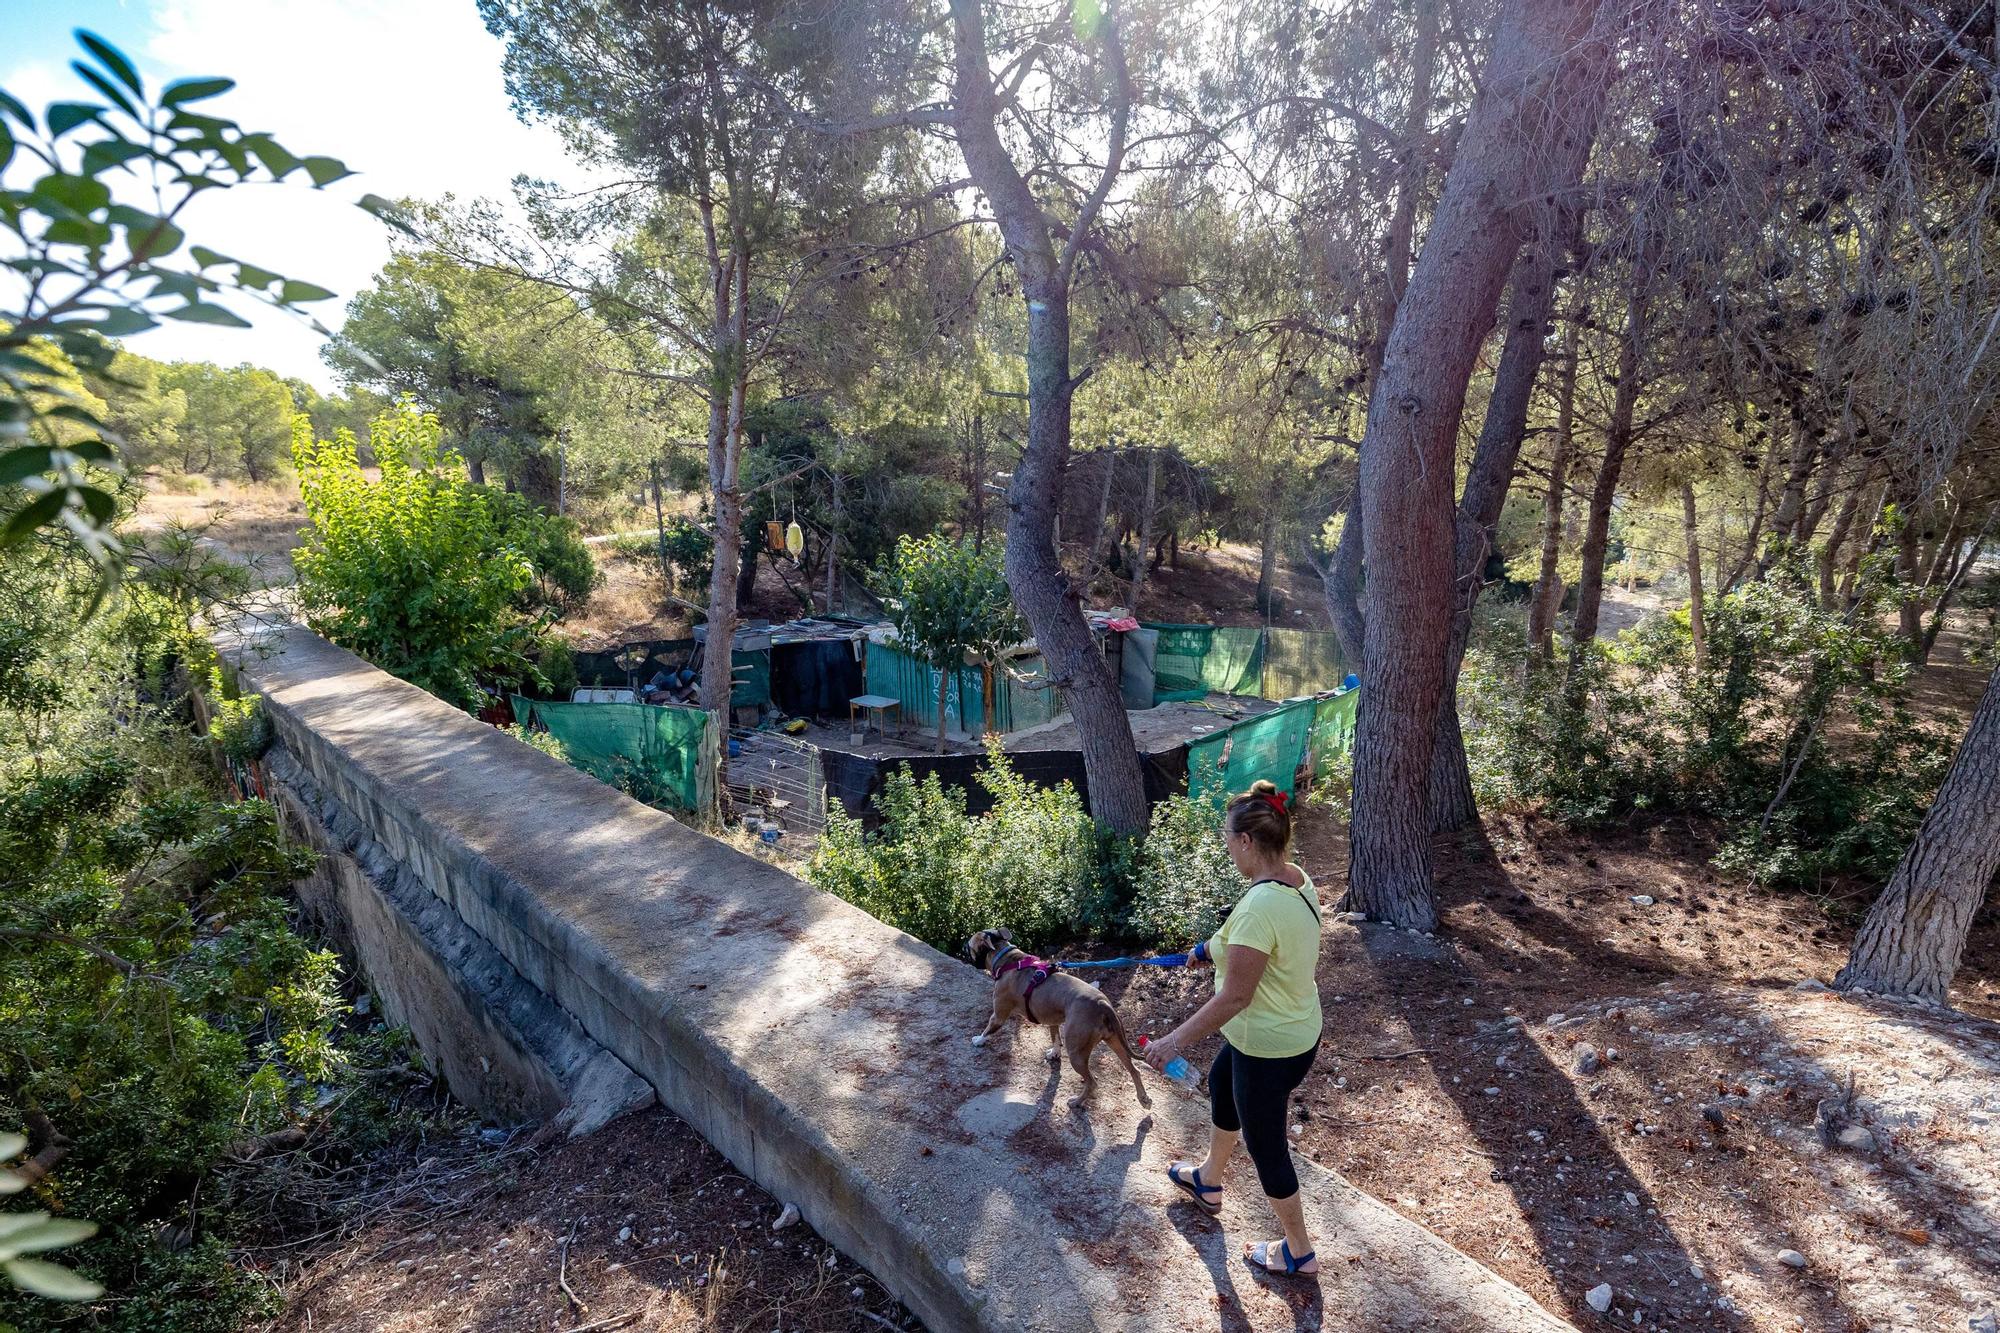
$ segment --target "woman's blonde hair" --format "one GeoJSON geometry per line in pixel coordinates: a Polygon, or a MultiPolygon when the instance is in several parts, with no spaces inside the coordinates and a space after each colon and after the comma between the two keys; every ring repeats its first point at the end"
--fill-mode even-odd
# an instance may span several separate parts
{"type": "Polygon", "coordinates": [[[1273,856],[1284,856],[1290,847],[1293,829],[1292,819],[1284,794],[1269,780],[1260,780],[1253,783],[1249,790],[1232,798],[1227,807],[1224,826],[1227,833],[1247,835],[1260,849],[1273,856]]]}

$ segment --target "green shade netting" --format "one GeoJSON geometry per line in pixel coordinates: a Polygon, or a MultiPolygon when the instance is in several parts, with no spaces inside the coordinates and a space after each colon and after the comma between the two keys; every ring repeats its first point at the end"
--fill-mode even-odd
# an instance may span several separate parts
{"type": "Polygon", "coordinates": [[[1188,745],[1189,797],[1198,800],[1206,799],[1219,806],[1259,780],[1267,780],[1288,793],[1295,790],[1301,767],[1316,781],[1349,765],[1360,690],[1352,690],[1318,698],[1303,698],[1188,745]]]}
{"type": "Polygon", "coordinates": [[[1318,780],[1339,769],[1350,765],[1360,691],[1357,687],[1316,701],[1307,742],[1307,752],[1313,778],[1318,780]]]}
{"type": "Polygon", "coordinates": [[[1266,631],[1261,696],[1270,699],[1286,699],[1320,692],[1338,687],[1349,670],[1333,633],[1273,627],[1266,631]]]}
{"type": "Polygon", "coordinates": [[[1231,796],[1248,790],[1257,780],[1268,780],[1285,792],[1295,791],[1318,701],[1306,698],[1236,724],[1221,733],[1191,744],[1188,749],[1189,796],[1194,800],[1208,800],[1220,807],[1231,796]]]}
{"type": "MultiPolygon", "coordinates": [[[[868,692],[899,699],[899,720],[913,727],[933,730],[937,724],[938,670],[894,645],[870,642],[865,649],[864,679],[868,692]]],[[[1039,655],[1011,658],[1005,670],[996,672],[994,682],[994,719],[997,732],[1009,732],[1045,723],[1066,713],[1058,690],[1034,687],[1014,680],[1008,672],[1035,680],[1047,677],[1047,666],[1039,655]]],[[[977,736],[984,732],[984,679],[979,666],[963,666],[953,672],[946,688],[945,721],[947,729],[977,736]]]]}
{"type": "Polygon", "coordinates": [[[566,703],[529,700],[516,694],[513,699],[516,721],[525,726],[537,719],[563,746],[572,765],[613,786],[636,770],[659,800],[687,813],[700,812],[712,764],[704,764],[709,715],[699,709],[631,703],[566,703]]]}
{"type": "Polygon", "coordinates": [[[1210,691],[1254,695],[1259,694],[1263,659],[1263,631],[1257,627],[1239,628],[1145,622],[1144,628],[1156,630],[1159,637],[1154,659],[1155,702],[1201,698],[1210,691]]]}

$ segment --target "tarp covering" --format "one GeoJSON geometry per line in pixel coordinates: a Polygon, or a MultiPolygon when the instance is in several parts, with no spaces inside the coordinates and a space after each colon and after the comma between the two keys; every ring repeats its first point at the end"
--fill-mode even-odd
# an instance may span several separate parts
{"type": "MultiPolygon", "coordinates": [[[[977,773],[988,764],[985,754],[872,757],[823,747],[820,752],[828,803],[838,801],[848,813],[873,828],[881,819],[873,803],[884,787],[889,774],[906,765],[918,780],[932,773],[945,785],[964,791],[969,814],[978,815],[992,809],[993,796],[977,783],[977,773]]],[[[1018,774],[1035,785],[1051,788],[1068,781],[1082,796],[1087,810],[1090,804],[1087,776],[1080,750],[1029,750],[1009,753],[1008,760],[1018,774]]],[[[1156,803],[1181,790],[1186,774],[1186,749],[1176,746],[1172,750],[1140,756],[1148,803],[1156,803]]]]}
{"type": "Polygon", "coordinates": [[[1268,699],[1287,699],[1331,689],[1339,685],[1350,668],[1344,659],[1336,636],[1332,633],[1273,627],[1266,630],[1261,695],[1268,699]]]}
{"type": "Polygon", "coordinates": [[[1350,688],[1336,694],[1320,698],[1316,702],[1307,744],[1311,775],[1316,781],[1335,771],[1350,768],[1352,760],[1352,748],[1360,693],[1358,688],[1350,688]]]}
{"type": "Polygon", "coordinates": [[[854,641],[827,639],[775,644],[772,649],[771,691],[774,704],[787,716],[847,720],[849,700],[868,691],[854,641]]]}
{"type": "Polygon", "coordinates": [[[1120,641],[1121,695],[1126,708],[1142,710],[1154,706],[1156,693],[1155,660],[1159,638],[1158,631],[1141,627],[1116,636],[1120,641]]]}
{"type": "Polygon", "coordinates": [[[572,765],[607,783],[633,791],[635,795],[691,814],[706,808],[716,755],[708,734],[709,714],[693,708],[631,703],[567,703],[531,700],[516,694],[513,699],[516,721],[525,727],[537,721],[562,744],[572,765]]]}
{"type": "Polygon", "coordinates": [[[1236,627],[1147,623],[1144,628],[1158,632],[1153,664],[1156,677],[1152,703],[1198,699],[1211,692],[1284,700],[1334,688],[1348,671],[1334,634],[1282,628],[1236,627]]]}
{"type": "MultiPolygon", "coordinates": [[[[893,644],[871,642],[866,649],[865,680],[867,692],[899,699],[899,718],[905,725],[931,730],[937,725],[939,671],[893,644]]],[[[1046,723],[1066,713],[1058,691],[1017,682],[1013,677],[1046,678],[1045,659],[1033,654],[1009,659],[1006,670],[994,672],[994,718],[996,731],[1004,733],[1046,723]]],[[[976,736],[985,734],[984,676],[977,666],[963,666],[952,672],[946,687],[945,720],[946,729],[976,736]]]]}
{"type": "Polygon", "coordinates": [[[1295,790],[1317,704],[1309,697],[1235,724],[1224,731],[1188,744],[1188,778],[1190,799],[1211,801],[1220,807],[1232,795],[1246,791],[1257,780],[1268,780],[1287,793],[1295,790]]]}

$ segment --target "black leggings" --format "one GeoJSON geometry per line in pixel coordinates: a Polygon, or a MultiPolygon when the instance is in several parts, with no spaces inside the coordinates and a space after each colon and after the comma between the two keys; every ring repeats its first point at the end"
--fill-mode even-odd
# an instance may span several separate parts
{"type": "Polygon", "coordinates": [[[1266,1197],[1283,1200],[1297,1193],[1300,1188],[1289,1150],[1287,1105],[1290,1093],[1301,1084],[1314,1063],[1319,1045],[1292,1057],[1268,1058],[1243,1055],[1225,1041],[1211,1068],[1209,1078],[1212,1124],[1223,1131],[1240,1132],[1266,1197]]]}

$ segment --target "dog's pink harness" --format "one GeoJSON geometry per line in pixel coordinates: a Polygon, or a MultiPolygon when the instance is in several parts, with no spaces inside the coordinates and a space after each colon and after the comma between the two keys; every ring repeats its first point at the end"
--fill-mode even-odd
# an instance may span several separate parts
{"type": "Polygon", "coordinates": [[[1030,1001],[1034,990],[1049,977],[1052,965],[1011,945],[998,956],[989,974],[997,982],[1007,973],[1017,971],[1030,971],[1034,973],[1022,995],[1023,1008],[1030,1022],[1034,1021],[1030,1001]],[[998,959],[1006,959],[1009,953],[1018,954],[1014,959],[1003,963],[998,959]]]}

